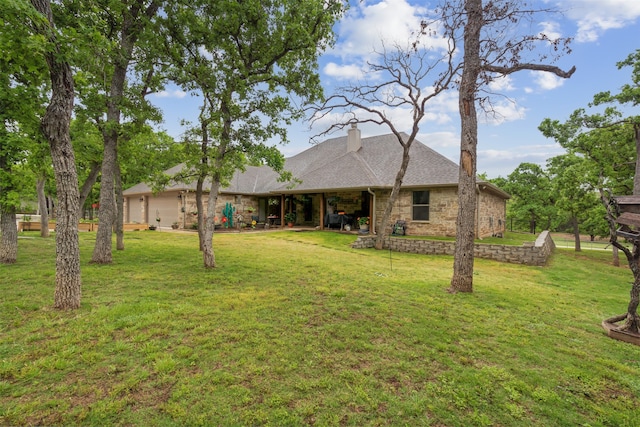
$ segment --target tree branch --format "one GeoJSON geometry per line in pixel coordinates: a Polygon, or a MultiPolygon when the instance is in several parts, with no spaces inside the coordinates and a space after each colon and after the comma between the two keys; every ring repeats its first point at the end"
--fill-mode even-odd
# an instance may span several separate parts
{"type": "Polygon", "coordinates": [[[524,63],[511,67],[504,67],[492,65],[486,65],[482,66],[482,70],[484,71],[496,73],[503,75],[508,75],[519,71],[526,70],[550,72],[562,78],[570,78],[577,69],[574,65],[569,71],[565,71],[558,67],[544,64],[538,64],[524,63]]]}

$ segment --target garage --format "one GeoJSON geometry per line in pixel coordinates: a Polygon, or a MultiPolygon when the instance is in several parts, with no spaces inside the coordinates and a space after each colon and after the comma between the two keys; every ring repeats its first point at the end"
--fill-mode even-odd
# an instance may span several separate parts
{"type": "Polygon", "coordinates": [[[148,223],[151,225],[158,225],[155,219],[160,218],[159,226],[169,228],[174,222],[178,222],[180,218],[178,218],[181,206],[181,200],[173,193],[172,193],[148,197],[148,223]]]}

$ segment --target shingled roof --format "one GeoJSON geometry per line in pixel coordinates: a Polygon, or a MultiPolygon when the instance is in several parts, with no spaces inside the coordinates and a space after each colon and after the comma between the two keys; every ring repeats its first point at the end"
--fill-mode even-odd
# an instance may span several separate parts
{"type": "MultiPolygon", "coordinates": [[[[292,189],[287,189],[285,184],[274,190],[279,192],[324,191],[360,188],[389,188],[393,186],[402,158],[402,148],[393,133],[361,139],[361,148],[356,151],[347,151],[347,136],[330,139],[286,160],[285,168],[291,171],[296,178],[303,182],[292,189]]],[[[410,162],[403,181],[403,187],[457,185],[458,175],[458,165],[415,139],[410,150],[410,162]]],[[[402,134],[403,138],[407,139],[408,135],[402,134]]]]}
{"type": "MultiPolygon", "coordinates": [[[[290,182],[277,182],[278,174],[267,166],[257,167],[248,166],[245,171],[237,171],[230,182],[222,191],[226,193],[264,195],[271,193],[281,194],[337,191],[351,189],[392,188],[402,160],[402,148],[393,133],[360,139],[360,147],[353,151],[347,150],[347,136],[329,139],[285,160],[285,169],[291,172],[298,183],[292,187],[290,182]]],[[[410,150],[410,162],[403,181],[403,188],[415,187],[457,186],[459,169],[458,165],[415,139],[410,150]]],[[[126,196],[148,193],[152,190],[145,184],[139,184],[125,191],[126,196]]],[[[195,183],[178,183],[165,190],[195,190],[195,183]]],[[[489,183],[483,183],[502,196],[508,198],[508,194],[489,183]]],[[[173,175],[182,169],[185,165],[179,165],[165,172],[173,175]]],[[[408,135],[403,133],[402,137],[406,139],[408,135]]]]}

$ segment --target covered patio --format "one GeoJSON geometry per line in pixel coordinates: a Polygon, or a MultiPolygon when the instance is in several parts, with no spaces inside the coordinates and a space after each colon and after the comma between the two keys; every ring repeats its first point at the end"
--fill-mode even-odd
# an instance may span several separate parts
{"type": "MultiPolygon", "coordinates": [[[[292,214],[295,218],[294,225],[304,227],[312,227],[322,229],[338,229],[346,231],[363,229],[367,228],[360,226],[358,219],[362,217],[368,218],[368,223],[373,224],[373,195],[368,191],[351,190],[342,192],[336,191],[316,193],[300,193],[282,194],[279,206],[280,212],[276,215],[280,218],[286,218],[286,214],[292,214]]],[[[281,226],[286,226],[286,221],[280,221],[281,226]]]]}

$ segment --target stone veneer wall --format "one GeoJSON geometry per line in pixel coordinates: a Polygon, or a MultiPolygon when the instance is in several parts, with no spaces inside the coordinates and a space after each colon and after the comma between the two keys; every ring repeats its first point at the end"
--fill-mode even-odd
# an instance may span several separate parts
{"type": "MultiPolygon", "coordinates": [[[[474,255],[476,257],[504,262],[537,266],[545,265],[549,257],[556,247],[548,231],[543,231],[537,238],[534,243],[526,243],[520,246],[489,244],[475,244],[474,255]]],[[[454,255],[455,242],[426,240],[397,237],[390,237],[385,239],[384,248],[388,249],[390,244],[392,250],[399,252],[404,252],[431,255],[454,255]]],[[[375,236],[358,236],[357,240],[351,246],[356,249],[373,248],[375,236]]]]}
{"type": "MultiPolygon", "coordinates": [[[[218,218],[218,225],[223,217],[222,211],[227,202],[236,208],[234,216],[242,215],[244,223],[251,223],[251,215],[257,215],[258,203],[257,198],[250,196],[242,196],[222,193],[218,195],[215,212],[214,216],[218,218]],[[250,206],[255,212],[250,212],[247,210],[250,206]]],[[[186,228],[191,228],[193,224],[197,224],[197,208],[194,193],[187,193],[185,201],[185,210],[179,215],[179,224],[185,224],[186,228]]],[[[203,196],[203,203],[204,213],[206,216],[208,203],[208,193],[203,196]]],[[[234,225],[236,221],[234,217],[234,225]]]]}
{"type": "MultiPolygon", "coordinates": [[[[429,221],[412,221],[412,199],[414,189],[406,190],[401,190],[389,220],[389,227],[399,220],[407,221],[407,235],[440,236],[454,237],[456,233],[456,221],[458,214],[458,197],[456,187],[442,187],[440,188],[426,188],[430,192],[429,221]]],[[[478,225],[478,237],[488,237],[505,232],[506,201],[495,195],[482,190],[478,196],[479,213],[477,219],[478,225]]],[[[376,227],[379,227],[390,193],[390,191],[376,191],[376,227]]]]}

